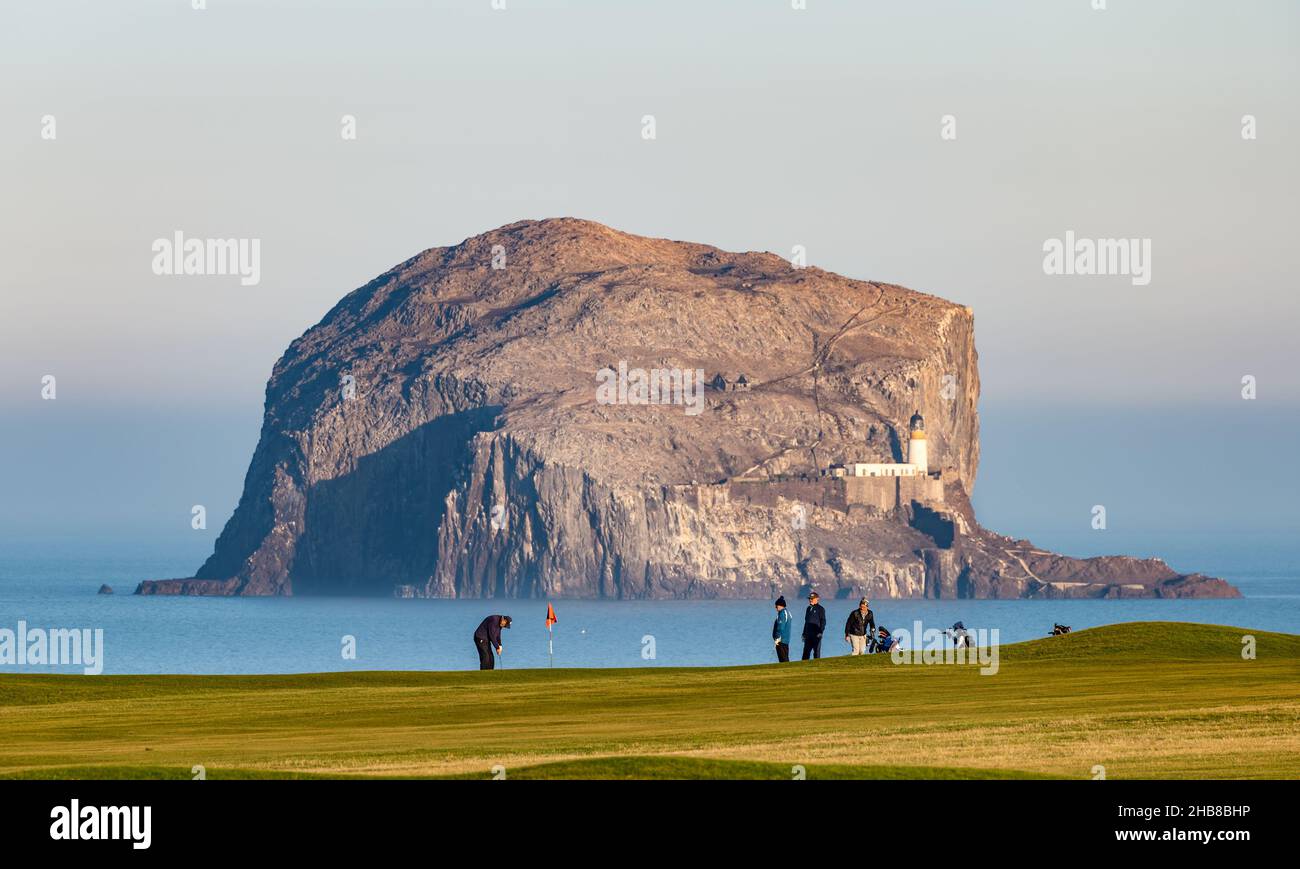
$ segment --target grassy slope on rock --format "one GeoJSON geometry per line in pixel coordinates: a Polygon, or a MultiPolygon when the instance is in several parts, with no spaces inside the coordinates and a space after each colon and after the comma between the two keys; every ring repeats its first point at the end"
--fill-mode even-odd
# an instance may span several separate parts
{"type": "Polygon", "coordinates": [[[504,764],[509,778],[789,777],[792,765],[805,765],[809,777],[966,777],[1040,775],[1086,778],[1101,763],[1110,777],[1300,776],[1300,636],[1177,623],[1141,623],[1111,626],[1002,648],[999,674],[981,677],[976,666],[894,666],[886,656],[752,667],[468,672],[392,672],[257,676],[103,676],[9,675],[0,677],[0,775],[32,777],[181,777],[202,763],[210,778],[325,775],[488,777],[490,766],[504,764]],[[1241,659],[1241,637],[1250,632],[1257,638],[1257,660],[1241,659]]]}

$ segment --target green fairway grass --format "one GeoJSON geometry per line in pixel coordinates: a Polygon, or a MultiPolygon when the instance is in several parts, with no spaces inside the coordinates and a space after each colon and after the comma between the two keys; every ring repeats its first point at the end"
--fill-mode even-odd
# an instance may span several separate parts
{"type": "Polygon", "coordinates": [[[1137,623],[1111,626],[1003,647],[997,675],[981,676],[978,665],[894,665],[887,655],[744,667],[340,673],[275,676],[94,676],[9,674],[0,677],[0,776],[26,778],[191,778],[198,764],[210,779],[350,777],[561,778],[793,778],[801,771],[808,778],[1093,778],[1103,766],[1106,777],[1300,777],[1300,636],[1180,623],[1137,623]],[[1256,641],[1256,660],[1242,659],[1242,638],[1249,633],[1256,641]]]}

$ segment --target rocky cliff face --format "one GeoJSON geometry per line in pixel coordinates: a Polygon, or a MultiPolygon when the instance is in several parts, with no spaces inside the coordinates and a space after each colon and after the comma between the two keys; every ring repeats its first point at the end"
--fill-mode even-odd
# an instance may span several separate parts
{"type": "Polygon", "coordinates": [[[348,295],[279,359],[268,385],[264,423],[238,508],[194,579],[142,582],[140,593],[270,594],[390,594],[399,585],[442,597],[761,597],[819,586],[823,595],[933,596],[1235,595],[1226,582],[1177,574],[1156,560],[1063,558],[980,529],[968,504],[978,465],[978,371],[970,309],[900,287],[849,279],[762,253],[729,253],[704,245],[636,237],[585,221],[560,219],[512,224],[451,247],[428,250],[348,295]],[[726,480],[814,477],[832,461],[905,461],[909,418],[918,409],[926,418],[931,468],[943,468],[947,496],[943,505],[902,505],[892,512],[843,510],[800,498],[736,498],[726,480]],[[664,393],[684,403],[636,403],[635,369],[661,369],[748,380],[748,387],[664,393]],[[629,369],[631,401],[608,403],[598,391],[598,371],[629,369]]]}

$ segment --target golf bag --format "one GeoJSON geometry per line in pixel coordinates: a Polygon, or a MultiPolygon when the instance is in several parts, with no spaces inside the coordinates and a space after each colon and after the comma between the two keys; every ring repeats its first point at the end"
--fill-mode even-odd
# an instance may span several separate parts
{"type": "Polygon", "coordinates": [[[959,621],[954,624],[951,629],[944,631],[945,635],[952,639],[955,648],[970,648],[974,646],[972,635],[965,627],[963,623],[959,621]]]}

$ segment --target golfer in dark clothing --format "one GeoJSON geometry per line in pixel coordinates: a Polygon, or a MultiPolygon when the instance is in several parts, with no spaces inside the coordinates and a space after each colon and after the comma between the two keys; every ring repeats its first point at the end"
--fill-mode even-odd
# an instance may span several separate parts
{"type": "Polygon", "coordinates": [[[860,602],[859,607],[850,613],[845,625],[845,638],[851,648],[851,655],[861,655],[869,652],[876,628],[873,612],[870,608],[868,599],[864,597],[860,602]]]}
{"type": "Polygon", "coordinates": [[[819,602],[819,594],[813,590],[808,597],[810,602],[806,611],[802,637],[803,641],[802,660],[808,660],[810,656],[820,659],[822,637],[827,623],[826,612],[819,602]]]}
{"type": "Polygon", "coordinates": [[[481,622],[474,633],[474,642],[479,658],[480,670],[492,670],[495,666],[494,652],[500,655],[503,651],[501,640],[501,629],[511,627],[511,617],[502,615],[490,615],[481,622]]]}

